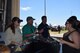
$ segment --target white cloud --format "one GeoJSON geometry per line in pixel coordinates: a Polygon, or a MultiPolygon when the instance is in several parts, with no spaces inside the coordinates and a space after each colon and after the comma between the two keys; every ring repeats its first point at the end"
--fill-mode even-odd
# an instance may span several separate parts
{"type": "Polygon", "coordinates": [[[21,7],[21,10],[26,11],[32,10],[31,9],[31,7],[21,7]]]}

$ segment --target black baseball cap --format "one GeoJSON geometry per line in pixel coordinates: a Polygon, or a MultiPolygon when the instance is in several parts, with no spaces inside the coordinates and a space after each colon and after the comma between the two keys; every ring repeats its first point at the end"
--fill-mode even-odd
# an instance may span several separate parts
{"type": "Polygon", "coordinates": [[[12,22],[18,21],[19,23],[24,21],[18,18],[20,17],[13,17],[12,22]]]}
{"type": "Polygon", "coordinates": [[[28,16],[26,20],[28,21],[32,19],[32,20],[36,20],[32,17],[30,16],[28,16]]]}

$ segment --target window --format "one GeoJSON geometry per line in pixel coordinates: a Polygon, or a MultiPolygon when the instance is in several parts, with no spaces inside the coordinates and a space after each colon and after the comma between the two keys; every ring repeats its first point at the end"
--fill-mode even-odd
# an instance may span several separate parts
{"type": "Polygon", "coordinates": [[[3,20],[4,10],[5,0],[0,0],[0,32],[4,31],[3,30],[2,26],[3,27],[2,23],[3,25],[3,20]]]}

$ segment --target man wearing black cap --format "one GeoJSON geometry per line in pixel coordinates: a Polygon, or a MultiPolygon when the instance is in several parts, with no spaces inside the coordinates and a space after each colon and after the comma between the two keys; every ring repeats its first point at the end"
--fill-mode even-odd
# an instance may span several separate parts
{"type": "Polygon", "coordinates": [[[29,39],[32,38],[32,35],[35,31],[35,27],[33,25],[33,20],[35,20],[33,17],[29,16],[28,16],[26,20],[27,22],[27,24],[23,26],[22,30],[23,36],[23,41],[27,41],[25,40],[30,41],[29,39]]]}

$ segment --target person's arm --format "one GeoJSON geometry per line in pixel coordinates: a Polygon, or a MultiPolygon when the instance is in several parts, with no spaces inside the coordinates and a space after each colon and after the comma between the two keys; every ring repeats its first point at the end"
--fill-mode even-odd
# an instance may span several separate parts
{"type": "Polygon", "coordinates": [[[22,32],[23,37],[25,34],[25,27],[23,25],[22,32]]]}
{"type": "Polygon", "coordinates": [[[26,32],[24,31],[26,30],[24,26],[23,25],[22,32],[23,42],[26,38],[25,37],[26,32]]]}
{"type": "Polygon", "coordinates": [[[38,32],[41,34],[44,30],[40,24],[38,27],[38,32]]]}
{"type": "Polygon", "coordinates": [[[62,39],[59,41],[63,44],[66,44],[74,48],[79,49],[80,48],[79,45],[79,34],[76,32],[72,33],[74,34],[70,34],[72,35],[72,39],[73,43],[68,42],[62,39]]]}
{"type": "Polygon", "coordinates": [[[29,40],[26,38],[32,37],[33,32],[32,34],[31,29],[32,28],[30,28],[26,26],[25,25],[22,29],[23,37],[23,41],[29,40]]]}
{"type": "Polygon", "coordinates": [[[9,27],[5,32],[5,41],[6,45],[11,44],[9,43],[13,42],[12,37],[13,36],[12,33],[11,29],[9,27]]]}
{"type": "Polygon", "coordinates": [[[22,36],[21,29],[19,27],[17,32],[18,34],[17,33],[19,40],[18,38],[18,43],[16,44],[20,44],[18,45],[22,44],[22,36]]]}
{"type": "Polygon", "coordinates": [[[78,49],[80,48],[80,43],[79,45],[80,41],[79,43],[80,37],[80,36],[78,32],[74,32],[72,38],[72,39],[74,43],[74,45],[73,46],[78,49]]]}

